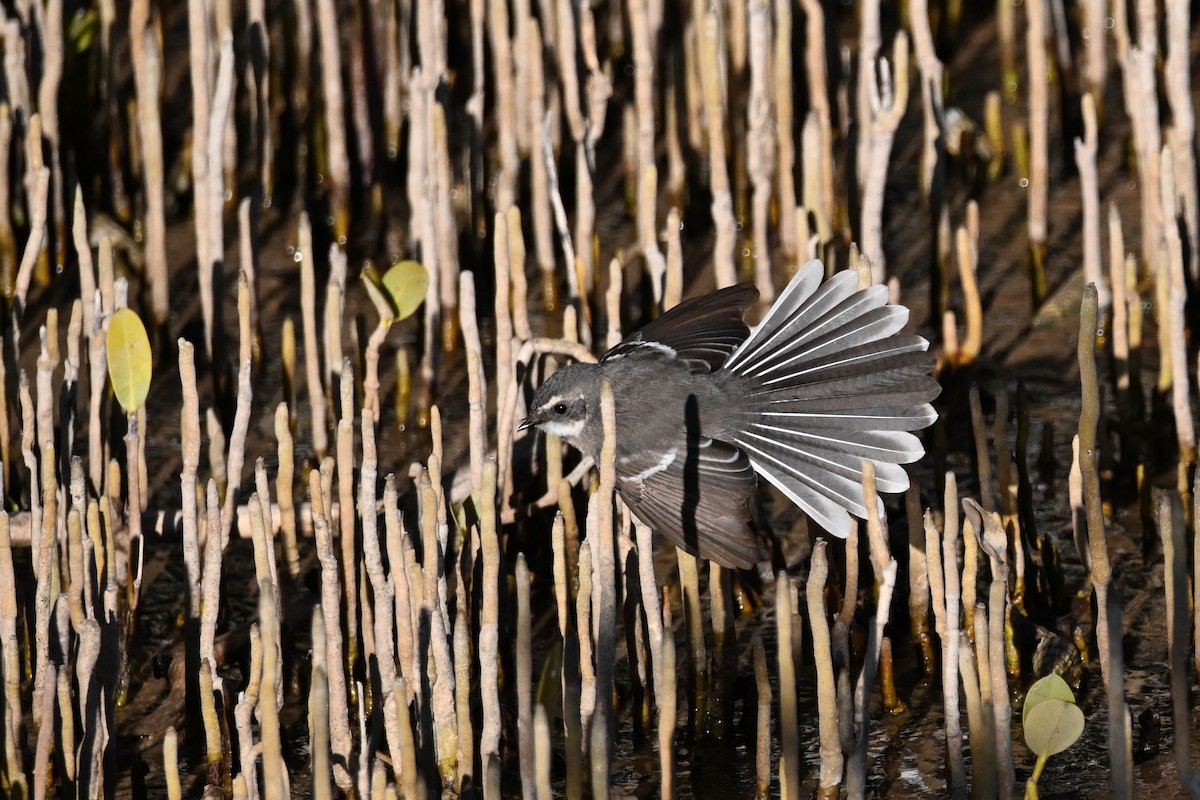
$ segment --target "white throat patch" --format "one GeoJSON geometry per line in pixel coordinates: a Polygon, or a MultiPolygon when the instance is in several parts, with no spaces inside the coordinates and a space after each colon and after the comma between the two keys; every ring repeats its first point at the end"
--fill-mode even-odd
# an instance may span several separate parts
{"type": "Polygon", "coordinates": [[[584,420],[580,419],[569,422],[552,420],[541,423],[539,427],[545,432],[565,440],[570,441],[579,436],[584,426],[584,420]]]}

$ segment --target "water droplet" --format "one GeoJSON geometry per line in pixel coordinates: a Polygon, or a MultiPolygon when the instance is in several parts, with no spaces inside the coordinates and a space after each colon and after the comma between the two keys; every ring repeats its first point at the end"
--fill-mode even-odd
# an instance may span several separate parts
{"type": "Polygon", "coordinates": [[[294,262],[299,263],[303,260],[303,253],[298,249],[294,251],[293,256],[294,262]]]}
{"type": "Polygon", "coordinates": [[[1021,178],[1018,182],[1020,188],[1027,188],[1029,185],[1029,180],[1026,178],[1021,178]]]}

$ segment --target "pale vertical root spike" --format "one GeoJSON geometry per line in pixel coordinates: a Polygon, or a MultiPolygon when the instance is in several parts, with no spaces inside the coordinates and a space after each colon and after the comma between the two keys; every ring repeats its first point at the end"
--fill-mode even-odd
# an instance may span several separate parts
{"type": "Polygon", "coordinates": [[[1078,432],[1084,504],[1087,525],[1092,583],[1097,605],[1096,629],[1102,675],[1108,699],[1109,721],[1109,756],[1112,767],[1111,778],[1114,797],[1123,798],[1133,797],[1129,741],[1125,734],[1124,721],[1128,711],[1125,695],[1121,641],[1123,626],[1118,594],[1112,584],[1107,538],[1101,502],[1097,457],[1097,427],[1100,414],[1099,389],[1095,356],[1095,334],[1098,310],[1095,287],[1085,287],[1080,316],[1078,355],[1082,400],[1078,432]]]}
{"type": "Polygon", "coordinates": [[[662,786],[662,798],[674,798],[675,760],[674,740],[677,712],[677,684],[676,653],[669,587],[663,587],[662,610],[662,624],[663,634],[661,678],[663,692],[659,702],[658,732],[659,758],[662,786]]]}
{"type": "Polygon", "coordinates": [[[820,750],[819,794],[823,797],[831,797],[838,789],[842,780],[844,759],[840,744],[838,715],[836,710],[837,694],[832,655],[830,631],[824,595],[828,571],[827,543],[820,539],[813,549],[806,586],[806,600],[814,651],[814,665],[816,669],[820,750]]]}

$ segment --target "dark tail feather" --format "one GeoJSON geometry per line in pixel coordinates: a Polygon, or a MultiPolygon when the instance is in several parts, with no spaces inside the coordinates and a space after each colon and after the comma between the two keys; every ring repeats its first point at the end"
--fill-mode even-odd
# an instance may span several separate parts
{"type": "Polygon", "coordinates": [[[936,359],[927,353],[928,341],[918,336],[900,333],[909,316],[906,308],[888,304],[884,286],[857,289],[857,276],[843,271],[822,285],[823,266],[817,260],[804,265],[764,320],[726,362],[726,370],[753,380],[744,422],[734,441],[750,456],[754,469],[834,535],[847,537],[852,523],[849,514],[863,517],[862,462],[868,459],[875,467],[879,490],[900,493],[909,487],[907,474],[901,465],[920,459],[925,450],[913,432],[929,426],[937,417],[930,403],[941,389],[929,374],[936,359]]]}

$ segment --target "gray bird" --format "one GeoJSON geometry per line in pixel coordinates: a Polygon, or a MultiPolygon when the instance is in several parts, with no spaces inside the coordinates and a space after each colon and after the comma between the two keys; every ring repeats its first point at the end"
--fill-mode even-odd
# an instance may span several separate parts
{"type": "Polygon", "coordinates": [[[873,462],[879,491],[904,492],[910,483],[902,464],[919,460],[925,450],[914,433],[937,419],[931,403],[941,389],[930,373],[935,361],[924,338],[900,332],[908,320],[907,308],[887,303],[887,287],[877,285],[858,290],[858,275],[845,270],[823,283],[824,265],[814,260],[802,267],[753,333],[742,318],[758,294],[752,286],[733,286],[678,305],[610,350],[596,364],[574,363],[553,373],[536,392],[522,429],[537,426],[599,461],[603,438],[600,398],[602,381],[609,380],[615,404],[617,490],[631,512],[684,550],[727,567],[750,568],[759,558],[758,540],[748,524],[757,474],[773,484],[824,529],[841,538],[849,536],[853,516],[866,517],[861,480],[863,459],[873,462]]]}

